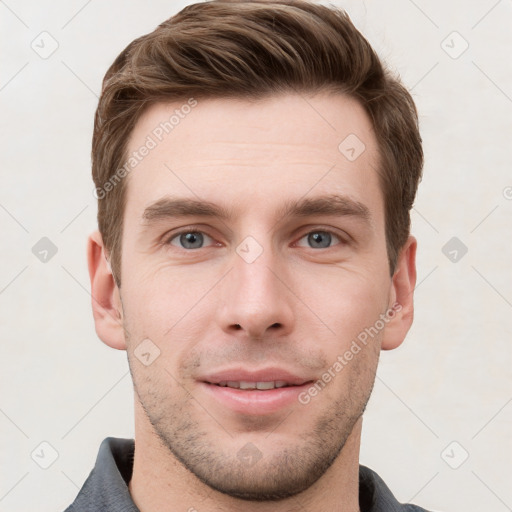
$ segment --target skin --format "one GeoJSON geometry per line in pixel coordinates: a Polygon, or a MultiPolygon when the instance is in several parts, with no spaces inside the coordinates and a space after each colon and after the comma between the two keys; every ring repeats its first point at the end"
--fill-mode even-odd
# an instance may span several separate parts
{"type": "MultiPolygon", "coordinates": [[[[88,238],[88,258],[96,333],[109,346],[127,352],[134,385],[136,446],[133,475],[128,489],[141,512],[166,511],[358,511],[358,470],[362,415],[372,390],[380,351],[398,347],[403,341],[413,321],[413,292],[416,280],[415,258],[417,242],[412,235],[403,247],[394,275],[390,277],[385,239],[384,200],[376,175],[380,157],[370,119],[356,101],[340,94],[309,96],[289,94],[252,102],[230,99],[204,100],[129,173],[121,261],[122,287],[118,289],[107,264],[108,257],[98,230],[88,238]],[[317,381],[360,334],[397,302],[402,308],[308,404],[294,403],[270,414],[239,414],[211,398],[198,379],[207,373],[238,366],[255,370],[274,365],[317,381]],[[145,227],[142,217],[145,207],[167,194],[206,201],[233,208],[231,220],[205,217],[167,218],[145,227]],[[319,215],[286,218],[277,213],[286,201],[339,193],[366,205],[371,215],[368,225],[353,216],[319,215]],[[349,161],[337,147],[350,134],[356,134],[367,148],[355,161],[349,161]],[[148,367],[135,358],[136,346],[148,337],[161,353],[148,367]],[[264,251],[250,264],[235,251],[247,236],[252,236],[264,251]],[[248,442],[255,446],[262,457],[252,465],[236,456],[248,442]],[[194,248],[175,235],[180,229],[194,227],[187,232],[197,233],[194,248]],[[323,242],[317,245],[310,235],[320,232],[323,242]]],[[[137,123],[129,142],[129,152],[141,147],[148,135],[181,104],[154,104],[137,123]]]]}

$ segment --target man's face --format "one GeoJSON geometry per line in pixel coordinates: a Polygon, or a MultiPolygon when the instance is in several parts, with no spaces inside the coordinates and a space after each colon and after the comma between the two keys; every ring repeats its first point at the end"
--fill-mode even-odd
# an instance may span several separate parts
{"type": "Polygon", "coordinates": [[[136,125],[129,144],[129,154],[146,144],[148,135],[158,143],[129,175],[122,248],[122,316],[136,396],[147,417],[141,420],[188,469],[209,486],[227,494],[248,499],[278,499],[307,489],[326,471],[339,454],[364,409],[372,389],[383,333],[373,334],[351,360],[333,369],[364,329],[374,326],[392,304],[384,219],[384,199],[379,186],[377,145],[370,121],[359,103],[342,95],[307,97],[289,95],[253,102],[229,100],[203,100],[159,142],[154,130],[182,105],[153,105],[136,125]],[[182,204],[158,209],[150,207],[163,199],[206,203],[226,212],[226,217],[211,216],[206,210],[193,213],[182,204]],[[241,387],[287,385],[277,389],[232,389],[241,387]],[[319,380],[325,383],[315,393],[307,391],[319,380]],[[331,380],[326,384],[322,376],[331,368],[331,380]],[[229,380],[229,388],[218,384],[229,380]]]}

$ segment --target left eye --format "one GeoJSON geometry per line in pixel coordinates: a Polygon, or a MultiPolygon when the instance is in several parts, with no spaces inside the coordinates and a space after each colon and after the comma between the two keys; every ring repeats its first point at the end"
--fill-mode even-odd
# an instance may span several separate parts
{"type": "Polygon", "coordinates": [[[306,237],[308,243],[312,244],[312,248],[327,248],[331,246],[331,242],[333,238],[338,240],[340,242],[344,242],[341,238],[335,234],[328,231],[317,230],[319,231],[313,231],[307,234],[300,239],[302,240],[306,237]]]}
{"type": "Polygon", "coordinates": [[[205,238],[212,240],[209,236],[201,232],[197,231],[188,231],[179,233],[169,239],[168,243],[185,249],[197,249],[202,248],[205,238]],[[175,243],[176,239],[181,245],[175,243]]]}

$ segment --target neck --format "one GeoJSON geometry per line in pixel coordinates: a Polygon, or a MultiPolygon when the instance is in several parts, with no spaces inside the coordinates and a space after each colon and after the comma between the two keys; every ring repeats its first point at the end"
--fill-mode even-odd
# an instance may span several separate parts
{"type": "Polygon", "coordinates": [[[358,420],[339,455],[331,466],[311,487],[296,495],[280,501],[271,501],[253,502],[234,498],[214,490],[202,482],[178,461],[174,456],[161,442],[136,400],[135,428],[136,436],[133,472],[128,488],[134,502],[141,512],[173,512],[177,511],[198,512],[237,512],[243,509],[248,512],[316,512],[334,511],[339,512],[359,512],[359,452],[362,422],[362,417],[358,420]]]}

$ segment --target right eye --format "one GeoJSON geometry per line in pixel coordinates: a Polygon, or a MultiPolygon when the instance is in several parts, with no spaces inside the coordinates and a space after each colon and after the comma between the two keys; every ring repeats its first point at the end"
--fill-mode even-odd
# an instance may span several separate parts
{"type": "Polygon", "coordinates": [[[205,241],[205,238],[213,241],[213,239],[204,233],[199,231],[189,230],[183,230],[179,232],[172,235],[165,243],[171,245],[176,246],[182,249],[188,250],[189,249],[198,249],[202,248],[205,241]]]}

